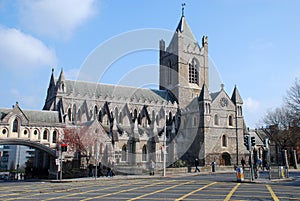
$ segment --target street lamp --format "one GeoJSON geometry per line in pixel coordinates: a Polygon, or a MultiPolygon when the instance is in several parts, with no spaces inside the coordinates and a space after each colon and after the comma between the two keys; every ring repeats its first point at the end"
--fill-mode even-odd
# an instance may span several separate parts
{"type": "Polygon", "coordinates": [[[98,139],[96,142],[95,153],[96,151],[95,156],[95,181],[97,179],[97,175],[98,169],[97,169],[99,154],[99,146],[98,139]]]}
{"type": "Polygon", "coordinates": [[[166,106],[164,103],[164,110],[165,120],[164,131],[163,146],[163,157],[164,155],[163,162],[163,176],[166,176],[166,153],[167,155],[166,148],[166,123],[167,125],[166,119],[167,121],[166,112],[166,106]]]}

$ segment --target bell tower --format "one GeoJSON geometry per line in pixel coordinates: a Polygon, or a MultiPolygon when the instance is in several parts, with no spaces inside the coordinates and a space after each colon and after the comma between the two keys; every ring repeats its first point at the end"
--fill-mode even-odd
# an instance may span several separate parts
{"type": "Polygon", "coordinates": [[[184,13],[184,6],[182,9],[182,14],[181,18],[170,43],[166,48],[165,40],[160,40],[160,90],[170,90],[175,96],[180,106],[185,108],[194,98],[199,96],[204,83],[208,87],[208,37],[203,35],[201,47],[198,43],[185,18],[184,13]]]}

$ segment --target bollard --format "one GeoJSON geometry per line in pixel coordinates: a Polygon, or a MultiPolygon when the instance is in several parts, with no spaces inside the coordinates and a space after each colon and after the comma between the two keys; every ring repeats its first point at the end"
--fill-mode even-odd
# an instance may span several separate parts
{"type": "Polygon", "coordinates": [[[216,172],[216,163],[214,162],[212,162],[211,166],[212,164],[212,172],[216,172]]]}
{"type": "Polygon", "coordinates": [[[237,167],[236,170],[237,178],[237,182],[241,182],[244,181],[244,175],[243,168],[239,167],[237,167]]]}

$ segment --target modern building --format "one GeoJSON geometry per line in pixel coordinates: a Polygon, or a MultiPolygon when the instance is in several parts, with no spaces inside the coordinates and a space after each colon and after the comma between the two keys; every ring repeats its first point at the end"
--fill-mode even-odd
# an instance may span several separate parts
{"type": "Polygon", "coordinates": [[[20,169],[25,169],[25,166],[28,159],[29,158],[33,157],[34,159],[34,154],[35,150],[30,147],[18,145],[1,145],[0,148],[1,155],[0,168],[3,171],[15,170],[20,169]]]}

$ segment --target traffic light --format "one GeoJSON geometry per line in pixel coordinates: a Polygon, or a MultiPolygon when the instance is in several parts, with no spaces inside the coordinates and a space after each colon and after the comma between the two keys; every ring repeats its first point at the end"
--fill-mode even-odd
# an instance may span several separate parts
{"type": "Polygon", "coordinates": [[[251,137],[251,146],[255,146],[256,142],[255,144],[255,137],[251,137]]]}
{"type": "Polygon", "coordinates": [[[64,143],[62,143],[61,146],[61,152],[66,152],[68,147],[68,144],[64,143]]]}
{"type": "Polygon", "coordinates": [[[249,135],[245,135],[244,138],[244,145],[246,146],[247,150],[250,150],[250,143],[249,138],[250,136],[249,135]]]}

